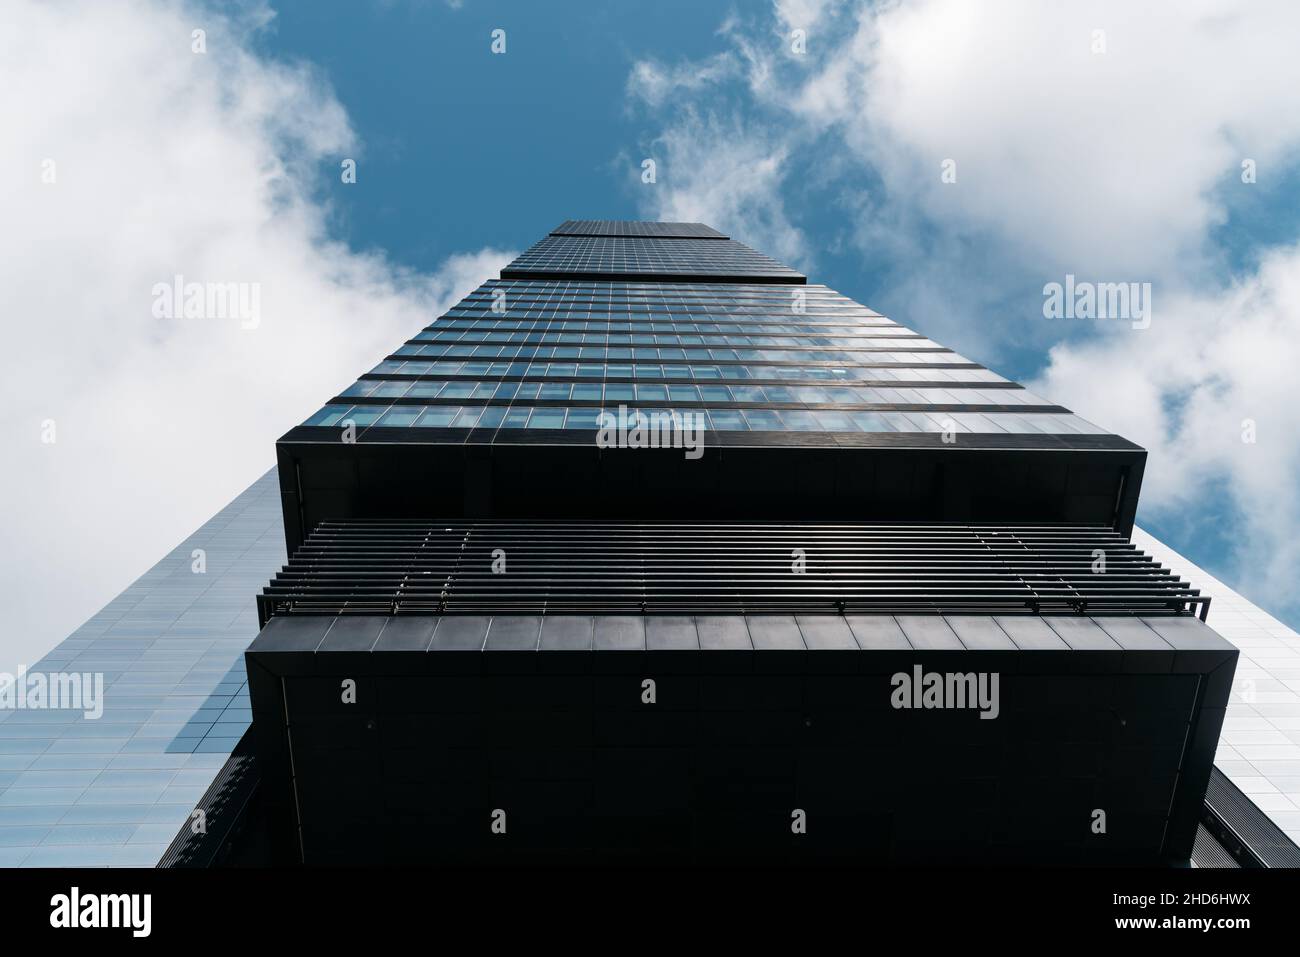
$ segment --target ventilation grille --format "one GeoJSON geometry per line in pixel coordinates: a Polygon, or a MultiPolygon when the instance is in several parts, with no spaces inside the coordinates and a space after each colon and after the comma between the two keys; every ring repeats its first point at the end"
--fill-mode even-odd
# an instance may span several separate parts
{"type": "Polygon", "coordinates": [[[1086,526],[982,526],[791,524],[681,524],[570,522],[451,522],[351,521],[321,523],[258,599],[262,623],[277,614],[632,613],[636,614],[771,613],[1187,614],[1206,611],[1209,601],[1109,528],[1086,526]]]}
{"type": "Polygon", "coordinates": [[[199,802],[194,813],[202,812],[203,827],[196,829],[193,813],[185,821],[157,865],[161,868],[180,868],[209,867],[217,863],[222,850],[243,823],[246,808],[260,781],[260,772],[250,739],[252,733],[247,730],[199,802]]]}
{"type": "Polygon", "coordinates": [[[1225,775],[1216,767],[1212,771],[1205,798],[1205,813],[1202,823],[1235,858],[1247,866],[1294,868],[1300,867],[1300,849],[1225,775]]]}

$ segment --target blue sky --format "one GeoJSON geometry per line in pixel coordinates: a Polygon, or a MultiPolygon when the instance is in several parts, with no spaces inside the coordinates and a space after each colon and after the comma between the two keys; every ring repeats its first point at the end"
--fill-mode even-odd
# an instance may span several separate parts
{"type": "Polygon", "coordinates": [[[337,189],[332,161],[320,171],[337,211],[336,228],[356,248],[378,247],[412,268],[434,271],[447,255],[484,246],[525,248],[564,218],[636,218],[638,209],[632,171],[639,175],[640,143],[651,128],[630,112],[624,90],[632,64],[646,56],[708,56],[727,8],[683,0],[641,4],[622,2],[570,6],[532,3],[450,6],[441,2],[360,4],[297,2],[276,4],[277,17],[256,43],[269,55],[307,60],[319,66],[347,110],[362,146],[356,189],[337,189]],[[507,30],[506,54],[490,53],[490,34],[495,27],[507,30]]]}
{"type": "Polygon", "coordinates": [[[279,0],[43,4],[19,0],[0,43],[0,98],[12,146],[0,159],[0,198],[14,226],[0,241],[8,314],[43,318],[13,325],[2,368],[15,398],[0,415],[13,436],[6,528],[23,544],[0,568],[24,660],[55,642],[271,465],[273,440],[399,341],[565,217],[701,219],[1151,449],[1139,521],[1154,534],[1293,624],[1300,620],[1293,584],[1300,548],[1300,209],[1295,201],[1300,140],[1300,10],[1283,0],[969,4],[957,0],[595,3],[279,0]],[[264,320],[258,329],[160,323],[148,311],[152,283],[176,275],[262,283],[264,320]],[[1153,324],[1044,319],[1043,286],[1069,274],[1095,282],[1151,282],[1153,324]],[[45,420],[59,421],[58,445],[33,440],[45,420]],[[358,160],[357,183],[340,183],[342,159],[358,160]],[[494,28],[506,30],[506,54],[490,52],[494,28]],[[48,161],[58,161],[57,186],[37,178],[48,161]],[[641,183],[643,159],[656,160],[657,182],[641,183]],[[205,30],[206,51],[193,52],[193,29],[205,30]],[[1254,162],[1255,182],[1242,182],[1242,161],[1254,162]],[[58,582],[81,582],[74,600],[58,582]]]}

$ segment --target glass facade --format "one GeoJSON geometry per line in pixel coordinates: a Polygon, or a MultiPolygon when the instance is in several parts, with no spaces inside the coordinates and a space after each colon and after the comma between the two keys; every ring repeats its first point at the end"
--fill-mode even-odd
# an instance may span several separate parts
{"type": "Polygon", "coordinates": [[[288,546],[297,549],[318,522],[345,518],[424,517],[435,502],[441,517],[509,515],[578,518],[751,519],[813,520],[1106,523],[1126,533],[1132,525],[1146,452],[906,326],[699,223],[568,221],[409,338],[333,396],[277,443],[288,546]],[[677,494],[655,499],[650,486],[667,484],[677,494]]]}
{"type": "Polygon", "coordinates": [[[243,653],[258,632],[254,593],[285,559],[279,492],[273,470],[265,475],[27,671],[31,674],[103,674],[102,716],[91,719],[78,709],[0,709],[0,867],[120,866],[150,867],[156,864],[217,775],[251,721],[243,653]],[[194,549],[204,550],[204,572],[195,574],[194,549]]]}
{"type": "Polygon", "coordinates": [[[935,342],[822,285],[807,285],[802,276],[699,224],[569,221],[402,345],[303,424],[330,427],[352,422],[360,440],[383,437],[388,429],[487,430],[505,440],[514,431],[550,429],[582,442],[599,427],[602,412],[694,414],[713,432],[790,433],[969,433],[1061,436],[1106,434],[1104,430],[935,342]],[[681,273],[680,278],[648,281],[565,278],[572,271],[616,275],[644,268],[649,273],[681,273]],[[750,282],[756,268],[768,276],[764,282],[750,282]],[[715,281],[720,271],[731,272],[731,281],[715,281]]]}

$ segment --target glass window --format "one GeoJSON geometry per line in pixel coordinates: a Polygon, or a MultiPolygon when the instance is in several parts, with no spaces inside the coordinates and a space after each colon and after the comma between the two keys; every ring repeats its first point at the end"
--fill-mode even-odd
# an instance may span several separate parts
{"type": "Polygon", "coordinates": [[[859,427],[847,413],[835,411],[818,410],[814,415],[824,430],[831,431],[860,431],[859,427]]]}
{"type": "Polygon", "coordinates": [[[447,427],[458,411],[458,407],[428,407],[416,422],[417,427],[447,427]]]}
{"type": "Polygon", "coordinates": [[[1039,431],[1020,416],[1007,413],[986,413],[985,417],[1006,432],[1020,434],[1031,434],[1039,431]]]}
{"type": "Polygon", "coordinates": [[[327,405],[306,420],[303,424],[309,426],[332,426],[339,422],[352,406],[346,405],[327,405]]]}
{"type": "Polygon", "coordinates": [[[456,399],[457,398],[467,398],[472,394],[477,383],[471,382],[448,382],[440,395],[444,398],[456,399]]]}
{"type": "Polygon", "coordinates": [[[811,412],[799,410],[786,410],[781,412],[781,417],[790,429],[806,431],[815,431],[821,429],[821,425],[811,412]]]}
{"type": "Polygon", "coordinates": [[[847,413],[853,422],[862,430],[868,432],[891,432],[899,430],[892,421],[888,419],[884,413],[866,412],[852,412],[847,413]]]}
{"type": "Polygon", "coordinates": [[[768,431],[785,430],[780,414],[772,410],[745,410],[743,414],[751,429],[762,431],[768,431]]]}
{"type": "Polygon", "coordinates": [[[605,396],[606,400],[619,401],[630,401],[634,399],[634,387],[629,384],[610,383],[605,386],[605,396]]]}
{"type": "Polygon", "coordinates": [[[531,410],[524,408],[516,409],[512,408],[507,413],[501,427],[508,429],[526,427],[528,417],[531,410]]]}
{"type": "Polygon", "coordinates": [[[563,428],[566,409],[556,409],[538,408],[533,411],[527,427],[531,429],[559,429],[563,428]]]}
{"type": "Polygon", "coordinates": [[[1027,412],[1013,416],[1029,429],[1039,432],[1051,434],[1059,434],[1062,430],[1055,421],[1055,417],[1049,414],[1027,412]]]}
{"type": "Polygon", "coordinates": [[[1003,432],[1004,430],[993,424],[987,416],[976,413],[952,413],[950,417],[960,424],[965,431],[981,433],[994,433],[1003,432]]]}
{"type": "Polygon", "coordinates": [[[420,406],[405,405],[392,407],[379,418],[375,424],[382,427],[411,427],[424,408],[420,406]]]}
{"type": "Polygon", "coordinates": [[[347,397],[361,397],[369,395],[381,383],[371,380],[362,380],[353,384],[343,391],[341,395],[347,397]]]}
{"type": "Polygon", "coordinates": [[[684,402],[699,401],[699,391],[695,386],[689,385],[670,385],[668,388],[669,396],[672,401],[680,401],[684,402]]]}
{"type": "Polygon", "coordinates": [[[595,430],[599,428],[600,409],[569,409],[564,427],[568,429],[595,430]]]}
{"type": "Polygon", "coordinates": [[[451,423],[451,427],[456,428],[472,428],[477,421],[482,411],[482,407],[475,406],[459,409],[456,416],[451,423]]]}
{"type": "Polygon", "coordinates": [[[484,409],[477,423],[477,428],[495,428],[500,426],[505,416],[507,411],[506,407],[500,406],[492,406],[484,409]]]}
{"type": "Polygon", "coordinates": [[[1104,430],[1080,416],[1073,414],[1059,414],[1055,417],[1070,428],[1082,434],[1091,434],[1095,435],[1106,434],[1104,430]]]}
{"type": "Polygon", "coordinates": [[[739,430],[746,430],[748,427],[740,412],[736,410],[709,410],[708,414],[713,429],[726,431],[739,430]]]}

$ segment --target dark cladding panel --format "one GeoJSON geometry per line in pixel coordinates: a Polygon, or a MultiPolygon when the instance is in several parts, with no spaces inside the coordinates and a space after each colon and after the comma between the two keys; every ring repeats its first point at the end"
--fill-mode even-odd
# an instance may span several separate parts
{"type": "Polygon", "coordinates": [[[539,646],[541,650],[554,651],[560,650],[577,651],[588,651],[593,647],[594,619],[589,616],[547,616],[543,621],[539,646]]]}
{"type": "MultiPolygon", "coordinates": [[[[632,860],[695,863],[852,861],[862,864],[1014,863],[1155,865],[1188,859],[1237,652],[1207,629],[1151,619],[1168,633],[1164,648],[1125,668],[1122,648],[1080,651],[1050,642],[1031,650],[993,646],[1008,617],[954,616],[903,616],[901,624],[924,648],[901,648],[899,622],[890,616],[671,616],[521,617],[442,617],[437,632],[459,636],[422,654],[377,648],[369,655],[283,650],[284,625],[269,626],[248,652],[249,664],[271,678],[252,686],[258,724],[281,745],[266,757],[267,800],[303,825],[299,853],[307,863],[504,863],[632,860]],[[809,841],[791,837],[791,808],[807,815],[809,841]],[[1107,808],[1107,833],[1093,833],[1092,811],[1107,808]],[[355,684],[355,705],[341,701],[337,691],[345,679],[355,684]],[[498,810],[510,822],[504,835],[490,830],[498,810]]],[[[1064,632],[1089,633],[1090,618],[1067,627],[1064,632]]]]}

